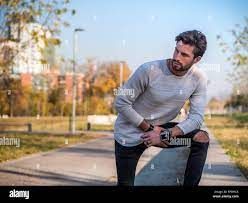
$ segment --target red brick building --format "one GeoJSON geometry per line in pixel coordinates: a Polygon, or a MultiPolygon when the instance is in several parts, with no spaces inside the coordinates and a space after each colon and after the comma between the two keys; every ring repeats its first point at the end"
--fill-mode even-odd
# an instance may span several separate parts
{"type": "Polygon", "coordinates": [[[28,73],[24,73],[20,75],[20,77],[21,83],[23,87],[27,87],[32,85],[32,75],[28,73]]]}
{"type": "MultiPolygon", "coordinates": [[[[47,79],[47,83],[49,83],[47,86],[50,88],[63,87],[65,90],[65,101],[69,103],[73,102],[72,101],[72,96],[73,78],[73,74],[71,73],[67,73],[63,75],[59,74],[59,71],[55,71],[57,70],[53,71],[47,71],[42,74],[47,79]]],[[[77,96],[77,100],[78,102],[82,102],[83,98],[83,81],[84,75],[80,73],[77,73],[76,76],[76,84],[77,96]]],[[[21,83],[23,87],[26,86],[26,87],[29,86],[31,87],[33,83],[34,75],[33,75],[29,73],[24,73],[20,74],[21,83]]]]}

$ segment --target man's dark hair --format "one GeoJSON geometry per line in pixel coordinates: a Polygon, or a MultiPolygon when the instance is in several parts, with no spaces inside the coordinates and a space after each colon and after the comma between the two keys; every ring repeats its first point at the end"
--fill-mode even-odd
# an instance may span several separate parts
{"type": "Polygon", "coordinates": [[[207,42],[206,37],[202,32],[196,30],[192,30],[190,31],[186,31],[180,34],[175,38],[176,42],[182,41],[184,44],[188,44],[192,46],[195,46],[193,53],[194,53],[194,58],[196,58],[198,56],[203,56],[206,50],[207,46],[207,42]]]}

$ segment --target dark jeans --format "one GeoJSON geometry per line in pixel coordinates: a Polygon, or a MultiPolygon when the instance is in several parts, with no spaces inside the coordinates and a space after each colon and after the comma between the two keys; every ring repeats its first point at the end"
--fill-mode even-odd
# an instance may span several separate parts
{"type": "MultiPolygon", "coordinates": [[[[123,146],[116,141],[115,142],[115,153],[118,181],[117,186],[134,186],[135,173],[137,164],[140,157],[147,147],[144,143],[133,147],[127,147],[123,146]]],[[[183,138],[190,138],[191,142],[190,149],[190,153],[188,159],[184,176],[184,182],[183,186],[196,186],[199,184],[201,177],[207,154],[209,143],[202,143],[194,141],[193,138],[195,134],[202,130],[197,129],[193,131],[180,137],[183,138]]],[[[171,122],[160,126],[166,128],[171,128],[178,124],[175,122],[171,122]]],[[[174,147],[178,147],[178,145],[173,145],[168,148],[174,147]]]]}

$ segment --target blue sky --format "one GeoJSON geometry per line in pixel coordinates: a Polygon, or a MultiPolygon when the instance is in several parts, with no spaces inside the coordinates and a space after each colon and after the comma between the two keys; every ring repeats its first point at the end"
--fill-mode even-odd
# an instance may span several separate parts
{"type": "Polygon", "coordinates": [[[66,20],[72,25],[68,28],[62,28],[61,36],[63,43],[56,53],[68,57],[72,57],[72,32],[74,28],[81,27],[87,31],[78,34],[77,41],[77,61],[82,62],[88,57],[95,57],[101,60],[125,60],[134,71],[142,63],[152,60],[167,58],[171,57],[175,46],[175,36],[184,31],[193,29],[197,29],[206,34],[208,41],[208,48],[202,60],[202,66],[211,81],[209,88],[209,97],[227,95],[231,90],[231,85],[225,79],[227,74],[232,68],[230,64],[226,61],[227,55],[222,53],[217,41],[216,36],[221,34],[227,42],[231,41],[230,29],[234,28],[235,24],[244,24],[244,16],[248,16],[248,2],[244,0],[210,0],[206,1],[188,0],[152,0],[148,1],[140,0],[124,0],[120,1],[108,0],[103,1],[99,0],[72,0],[70,6],[78,11],[75,16],[66,15],[66,20]]]}

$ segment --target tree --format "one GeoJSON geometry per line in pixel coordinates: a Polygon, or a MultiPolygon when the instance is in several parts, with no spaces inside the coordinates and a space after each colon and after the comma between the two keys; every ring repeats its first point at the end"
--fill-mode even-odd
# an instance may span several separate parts
{"type": "Polygon", "coordinates": [[[64,115],[65,101],[64,103],[65,97],[65,93],[64,95],[65,89],[61,87],[54,87],[50,92],[48,96],[48,101],[50,104],[50,108],[49,110],[50,112],[53,116],[58,115],[62,116],[64,115]]]}
{"type": "Polygon", "coordinates": [[[42,54],[41,63],[47,63],[47,60],[49,60],[49,54],[53,51],[52,47],[60,44],[60,40],[58,36],[59,35],[61,26],[69,26],[68,22],[64,21],[62,18],[65,13],[69,12],[73,15],[75,14],[75,10],[70,10],[66,7],[70,2],[70,0],[60,0],[62,1],[54,0],[1,0],[0,3],[0,70],[5,70],[6,73],[10,74],[11,72],[10,68],[13,64],[15,60],[14,59],[19,56],[22,52],[28,45],[31,40],[39,46],[39,50],[42,54]],[[22,34],[27,32],[31,35],[31,39],[26,39],[26,41],[22,38],[22,34]]]}
{"type": "Polygon", "coordinates": [[[7,101],[7,95],[6,91],[0,90],[0,116],[5,115],[3,114],[8,114],[8,109],[9,109],[7,101]]]}
{"type": "MultiPolygon", "coordinates": [[[[75,10],[70,10],[66,7],[70,2],[70,0],[64,0],[60,1],[54,0],[1,0],[0,3],[0,14],[1,18],[0,23],[0,43],[6,42],[9,45],[14,42],[17,43],[21,41],[20,37],[23,32],[30,32],[32,39],[36,42],[42,41],[45,46],[41,47],[41,51],[45,52],[45,49],[51,45],[56,45],[60,44],[60,40],[58,36],[61,26],[69,26],[68,22],[62,20],[62,16],[66,13],[70,11],[73,16],[75,14],[75,10]],[[29,30],[30,28],[28,25],[32,23],[40,24],[39,30],[33,29],[29,30]]],[[[22,43],[22,47],[13,46],[8,46],[8,55],[17,55],[27,45],[28,41],[26,43],[22,43]],[[19,50],[15,49],[18,47],[19,50]]],[[[7,61],[1,65],[5,65],[13,63],[13,57],[9,57],[7,61]]],[[[6,43],[1,47],[6,50],[6,43]]]]}
{"type": "Polygon", "coordinates": [[[229,100],[226,102],[225,107],[232,107],[239,110],[239,111],[243,112],[247,112],[248,110],[248,95],[246,94],[236,95],[238,94],[232,94],[229,100]]]}
{"type": "MultiPolygon", "coordinates": [[[[0,88],[0,115],[7,114],[11,117],[12,116],[19,116],[25,114],[27,109],[28,109],[28,98],[27,89],[22,87],[19,79],[10,78],[9,85],[10,83],[9,89],[5,88],[0,88]]],[[[0,86],[0,87],[4,87],[2,86],[0,86]]]]}
{"type": "MultiPolygon", "coordinates": [[[[101,114],[114,113],[114,109],[113,105],[114,99],[114,89],[118,88],[120,84],[120,61],[106,62],[98,63],[97,66],[95,61],[89,60],[86,66],[88,70],[85,72],[84,83],[85,84],[84,89],[84,106],[88,114],[101,114]]],[[[128,67],[127,63],[123,62],[123,83],[127,80],[131,72],[130,68],[128,67]]]]}
{"type": "Polygon", "coordinates": [[[238,24],[231,31],[233,39],[232,46],[230,46],[225,42],[224,42],[222,37],[221,36],[217,36],[220,42],[220,46],[222,47],[222,51],[229,54],[227,60],[231,62],[233,66],[233,70],[228,79],[233,85],[233,92],[231,97],[229,101],[228,100],[228,105],[235,106],[238,104],[244,107],[247,106],[248,101],[242,98],[247,98],[248,92],[248,18],[245,18],[245,23],[242,27],[238,24]]]}

